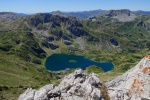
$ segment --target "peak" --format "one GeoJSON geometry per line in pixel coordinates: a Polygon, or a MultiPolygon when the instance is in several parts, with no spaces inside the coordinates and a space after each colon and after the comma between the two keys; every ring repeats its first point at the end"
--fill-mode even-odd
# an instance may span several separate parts
{"type": "Polygon", "coordinates": [[[62,12],[58,10],[59,11],[55,11],[51,13],[54,15],[62,15],[62,12]]]}
{"type": "Polygon", "coordinates": [[[55,15],[63,17],[70,17],[70,15],[67,15],[58,10],[59,11],[56,11],[52,12],[52,15],[55,15]]]}

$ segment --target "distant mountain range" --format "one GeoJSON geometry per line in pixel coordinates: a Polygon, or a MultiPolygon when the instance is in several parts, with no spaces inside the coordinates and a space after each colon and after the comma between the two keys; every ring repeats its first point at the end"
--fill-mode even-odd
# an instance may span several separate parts
{"type": "Polygon", "coordinates": [[[92,16],[98,14],[99,14],[106,11],[107,10],[102,10],[101,9],[97,10],[86,11],[72,12],[63,12],[66,14],[70,15],[81,18],[89,18],[87,17],[92,16]]]}
{"type": "Polygon", "coordinates": [[[30,14],[20,13],[15,13],[20,16],[26,16],[30,14]]]}
{"type": "MultiPolygon", "coordinates": [[[[87,18],[94,15],[99,14],[108,11],[108,10],[101,10],[101,9],[98,9],[98,10],[90,10],[91,11],[61,12],[67,15],[71,15],[71,16],[74,16],[79,18],[87,18]]],[[[150,15],[150,11],[142,11],[142,10],[138,10],[138,11],[132,11],[138,14],[142,14],[142,15],[150,15]]],[[[16,13],[17,15],[19,15],[19,16],[27,16],[27,15],[32,15],[32,14],[26,14],[26,13],[16,13]]],[[[46,13],[52,13],[52,12],[46,12],[46,13]]],[[[34,13],[33,14],[34,14],[34,13]]]]}
{"type": "MultiPolygon", "coordinates": [[[[105,12],[106,12],[110,10],[103,10],[100,9],[96,10],[85,11],[73,12],[64,12],[62,13],[66,14],[77,17],[82,18],[87,18],[91,16],[105,12]]],[[[140,10],[138,11],[133,11],[131,12],[136,12],[138,14],[146,15],[150,15],[150,11],[144,11],[140,10]]]]}
{"type": "Polygon", "coordinates": [[[150,15],[150,11],[146,11],[138,10],[140,11],[135,11],[136,13],[144,15],[150,15]]]}

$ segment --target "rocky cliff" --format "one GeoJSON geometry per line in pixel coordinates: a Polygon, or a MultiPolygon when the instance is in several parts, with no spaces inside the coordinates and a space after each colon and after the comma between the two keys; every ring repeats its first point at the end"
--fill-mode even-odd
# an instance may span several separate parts
{"type": "Polygon", "coordinates": [[[150,100],[150,56],[147,56],[141,60],[136,66],[117,78],[107,83],[106,84],[108,88],[108,92],[111,99],[112,100],[150,100]]]}
{"type": "Polygon", "coordinates": [[[81,70],[76,70],[75,72],[65,77],[64,78],[61,83],[57,86],[55,86],[52,84],[47,85],[43,87],[38,90],[32,89],[31,88],[27,89],[24,93],[19,96],[18,100],[61,100],[59,99],[64,100],[102,100],[103,98],[100,89],[101,85],[102,87],[102,82],[99,80],[98,75],[94,74],[87,75],[81,70]]]}

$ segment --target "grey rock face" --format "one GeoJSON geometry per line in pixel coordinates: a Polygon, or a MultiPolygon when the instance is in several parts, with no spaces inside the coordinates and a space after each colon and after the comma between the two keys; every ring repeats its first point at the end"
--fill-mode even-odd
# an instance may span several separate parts
{"type": "Polygon", "coordinates": [[[48,100],[49,96],[48,98],[48,92],[54,88],[55,87],[51,84],[49,85],[47,85],[39,89],[38,91],[34,89],[28,88],[24,93],[19,96],[18,100],[48,100]]]}
{"type": "Polygon", "coordinates": [[[36,90],[29,88],[24,92],[24,93],[20,95],[18,100],[33,100],[34,98],[34,97],[36,90]]]}
{"type": "Polygon", "coordinates": [[[28,89],[22,94],[19,96],[18,100],[101,100],[102,98],[102,97],[101,93],[100,88],[102,85],[101,81],[99,80],[98,75],[94,74],[87,75],[81,70],[76,70],[76,71],[65,77],[64,78],[61,82],[57,87],[55,87],[51,84],[43,87],[38,90],[28,89]]]}
{"type": "Polygon", "coordinates": [[[23,17],[16,14],[17,13],[9,12],[0,12],[0,21],[8,21],[17,20],[21,18],[23,17]]]}
{"type": "Polygon", "coordinates": [[[125,9],[121,9],[123,10],[112,10],[102,13],[101,12],[101,16],[104,16],[115,19],[120,22],[126,22],[135,20],[136,16],[137,17],[135,13],[130,11],[131,10],[125,9]]]}
{"type": "Polygon", "coordinates": [[[147,25],[141,20],[140,20],[137,25],[137,26],[141,27],[145,27],[143,28],[147,29],[147,25]]]}
{"type": "Polygon", "coordinates": [[[48,100],[49,96],[48,98],[48,92],[54,88],[55,87],[51,84],[49,85],[47,85],[41,88],[37,91],[36,91],[34,96],[34,100],[48,100]]]}
{"type": "Polygon", "coordinates": [[[121,76],[120,76],[117,78],[107,83],[106,84],[108,88],[108,92],[111,99],[112,100],[150,100],[150,56],[147,56],[141,60],[135,67],[131,69],[121,76]]]}

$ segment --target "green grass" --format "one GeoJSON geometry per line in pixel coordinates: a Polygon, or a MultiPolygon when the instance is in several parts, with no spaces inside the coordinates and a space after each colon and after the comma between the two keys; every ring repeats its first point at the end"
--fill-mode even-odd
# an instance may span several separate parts
{"type": "Polygon", "coordinates": [[[51,19],[51,21],[44,23],[44,27],[42,26],[43,22],[43,14],[39,14],[36,16],[30,16],[29,18],[8,23],[0,23],[0,84],[0,99],[5,100],[9,99],[14,100],[18,98],[19,94],[23,92],[27,87],[38,88],[46,84],[52,83],[58,85],[62,78],[75,70],[75,68],[65,72],[55,73],[45,70],[45,62],[47,57],[55,53],[70,53],[84,56],[92,59],[99,62],[103,62],[108,61],[114,63],[114,70],[104,73],[101,68],[93,66],[88,67],[84,72],[90,73],[94,72],[99,75],[100,79],[104,82],[111,80],[122,74],[128,70],[133,67],[145,56],[149,54],[149,41],[150,35],[144,27],[138,27],[136,26],[140,19],[142,18],[146,24],[149,16],[145,17],[138,17],[135,21],[127,22],[113,22],[108,18],[98,18],[97,17],[98,21],[93,22],[89,20],[76,20],[70,16],[67,20],[65,18],[47,15],[48,19],[47,20],[51,19]],[[80,50],[80,45],[73,42],[73,38],[74,39],[78,38],[66,29],[72,26],[76,28],[88,33],[85,35],[81,36],[81,38],[85,43],[85,50],[80,50]],[[52,50],[51,48],[41,45],[43,41],[55,43],[55,44],[59,45],[59,48],[52,50]],[[73,44],[70,46],[65,45],[62,36],[63,35],[67,36],[73,44]],[[119,45],[115,47],[110,41],[110,37],[114,37],[118,41],[119,45]],[[44,40],[40,37],[41,35],[49,37],[50,36],[54,38],[54,41],[50,41],[47,39],[44,40]],[[49,32],[46,35],[43,31],[45,31],[49,32]],[[120,53],[117,53],[117,49],[121,51],[120,53]],[[49,25],[54,24],[53,28],[49,25]],[[99,41],[93,41],[97,39],[99,41]]]}
{"type": "Polygon", "coordinates": [[[102,68],[98,67],[93,65],[94,66],[91,66],[87,67],[85,71],[86,71],[86,73],[90,74],[93,73],[97,73],[95,74],[102,73],[104,72],[102,68]]]}
{"type": "Polygon", "coordinates": [[[0,82],[0,86],[5,87],[8,87],[7,91],[4,87],[0,92],[0,99],[4,98],[8,99],[8,94],[12,95],[12,99],[14,94],[13,92],[16,92],[16,93],[13,100],[16,100],[20,93],[24,91],[25,89],[23,88],[31,87],[36,88],[44,85],[45,84],[49,84],[51,80],[56,80],[56,78],[49,75],[49,72],[45,70],[44,66],[27,62],[23,60],[22,60],[17,56],[9,54],[7,54],[7,52],[0,51],[0,82]],[[22,86],[22,90],[21,88],[22,86]],[[13,88],[13,91],[12,90],[13,88]]]}

